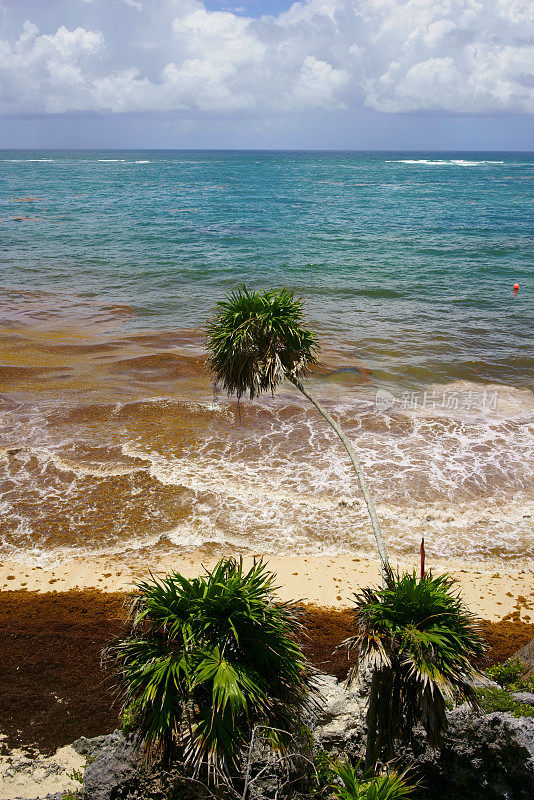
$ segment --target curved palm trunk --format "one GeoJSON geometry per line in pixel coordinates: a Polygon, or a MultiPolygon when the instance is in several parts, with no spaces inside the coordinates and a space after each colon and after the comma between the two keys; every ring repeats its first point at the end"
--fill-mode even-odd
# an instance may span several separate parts
{"type": "Polygon", "coordinates": [[[374,503],[370,494],[365,476],[353,447],[341,428],[332,417],[313,396],[305,388],[299,380],[287,374],[288,379],[292,382],[317,409],[334,430],[343,444],[355,469],[359,485],[365,501],[371,522],[378,549],[380,559],[383,584],[385,585],[390,569],[385,545],[377,515],[374,503]]]}

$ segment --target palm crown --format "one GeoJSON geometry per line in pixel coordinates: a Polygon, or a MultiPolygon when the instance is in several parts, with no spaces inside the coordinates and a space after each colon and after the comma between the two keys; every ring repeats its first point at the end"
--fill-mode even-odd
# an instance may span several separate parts
{"type": "Polygon", "coordinates": [[[272,391],[287,377],[297,378],[305,372],[308,365],[314,362],[318,346],[315,335],[303,327],[303,302],[295,298],[292,292],[284,288],[280,290],[257,291],[241,286],[227,294],[226,299],[217,303],[216,312],[208,327],[209,366],[215,374],[216,382],[231,394],[236,394],[238,398],[247,393],[252,399],[266,389],[272,391]]]}
{"type": "MultiPolygon", "coordinates": [[[[477,703],[472,681],[476,673],[473,663],[482,656],[485,646],[476,621],[454,588],[454,582],[448,575],[419,577],[408,573],[400,576],[390,575],[387,587],[380,589],[364,588],[356,598],[356,635],[347,643],[358,652],[360,669],[367,662],[374,670],[368,718],[370,736],[368,740],[367,765],[372,767],[381,753],[392,759],[394,752],[394,740],[402,736],[409,738],[415,724],[421,721],[432,744],[439,744],[446,723],[446,700],[453,697],[477,703]]],[[[358,668],[348,678],[353,681],[358,668]]]]}
{"type": "Polygon", "coordinates": [[[265,737],[275,746],[282,747],[301,718],[303,705],[312,687],[312,671],[294,637],[300,628],[293,606],[287,603],[273,603],[274,576],[261,561],[245,572],[241,561],[226,558],[204,576],[189,580],[176,572],[164,578],[140,583],[130,611],[131,629],[129,635],[109,649],[123,693],[124,708],[140,738],[149,759],[181,757],[194,774],[206,769],[211,776],[229,775],[239,767],[242,749],[250,740],[254,727],[260,726],[265,737]]]}

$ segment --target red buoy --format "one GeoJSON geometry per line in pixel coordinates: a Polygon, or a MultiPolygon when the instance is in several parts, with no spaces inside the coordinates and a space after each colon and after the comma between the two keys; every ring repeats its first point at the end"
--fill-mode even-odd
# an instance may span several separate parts
{"type": "Polygon", "coordinates": [[[514,284],[513,288],[514,292],[517,292],[519,289],[519,284],[517,283],[515,284],[514,284]]]}

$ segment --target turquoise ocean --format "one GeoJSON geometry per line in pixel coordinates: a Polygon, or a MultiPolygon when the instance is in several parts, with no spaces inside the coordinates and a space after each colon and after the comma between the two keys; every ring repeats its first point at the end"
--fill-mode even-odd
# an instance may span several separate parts
{"type": "Polygon", "coordinates": [[[530,153],[482,153],[150,151],[5,151],[0,151],[0,511],[0,555],[44,562],[90,552],[139,552],[144,548],[333,553],[370,551],[374,545],[353,477],[338,444],[311,408],[289,388],[253,404],[215,395],[203,361],[203,326],[223,293],[245,281],[249,287],[288,286],[304,299],[308,320],[323,344],[321,364],[310,384],[348,430],[360,451],[390,547],[401,556],[415,553],[423,533],[431,556],[504,561],[523,560],[532,555],[534,406],[532,391],[534,154],[530,153]]]}

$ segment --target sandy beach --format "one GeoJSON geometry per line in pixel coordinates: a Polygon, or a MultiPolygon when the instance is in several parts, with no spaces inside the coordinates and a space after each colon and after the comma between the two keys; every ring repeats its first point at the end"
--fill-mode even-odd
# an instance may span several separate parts
{"type": "MultiPolygon", "coordinates": [[[[159,576],[176,570],[189,577],[196,575],[213,565],[217,559],[197,550],[186,555],[160,554],[147,550],[133,554],[123,554],[119,557],[103,556],[64,561],[48,567],[31,566],[11,561],[0,562],[0,589],[5,590],[22,589],[41,592],[95,589],[104,592],[127,592],[132,590],[136,582],[152,575],[159,576]]],[[[352,596],[358,588],[379,582],[378,560],[364,555],[312,556],[273,556],[257,553],[256,557],[264,555],[270,567],[278,576],[279,598],[286,600],[297,600],[320,606],[340,609],[350,607],[352,596]]],[[[530,562],[507,569],[487,562],[466,564],[459,561],[431,560],[426,565],[435,573],[447,572],[458,581],[458,587],[471,610],[479,617],[495,622],[504,618],[527,622],[534,621],[534,565],[530,562]]],[[[393,560],[393,569],[406,570],[419,569],[419,563],[393,560]]],[[[254,556],[247,556],[244,563],[251,563],[254,556]]]]}

